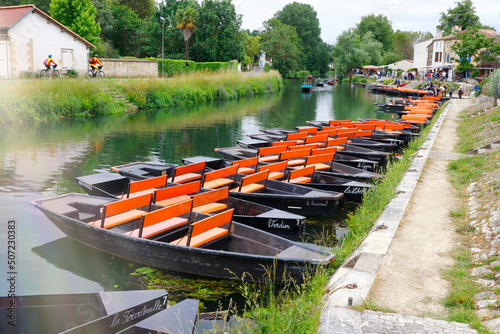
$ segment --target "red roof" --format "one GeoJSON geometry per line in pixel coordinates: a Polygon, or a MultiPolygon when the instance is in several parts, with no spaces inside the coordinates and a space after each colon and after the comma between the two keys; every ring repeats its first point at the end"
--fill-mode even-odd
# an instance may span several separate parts
{"type": "Polygon", "coordinates": [[[70,34],[76,38],[80,40],[91,48],[95,48],[95,46],[59,22],[35,6],[30,4],[31,5],[14,6],[4,7],[0,7],[0,30],[8,29],[21,19],[28,13],[33,12],[33,11],[41,15],[56,25],[65,30],[70,34]]]}
{"type": "Polygon", "coordinates": [[[0,29],[7,29],[12,26],[25,15],[33,10],[34,5],[27,5],[23,6],[0,7],[0,29]]]}

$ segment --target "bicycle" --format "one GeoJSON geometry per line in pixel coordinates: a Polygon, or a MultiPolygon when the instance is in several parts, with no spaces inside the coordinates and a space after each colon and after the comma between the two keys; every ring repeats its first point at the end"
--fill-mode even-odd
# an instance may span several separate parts
{"type": "Polygon", "coordinates": [[[43,69],[41,70],[39,75],[41,79],[46,79],[51,77],[54,79],[59,79],[60,77],[60,72],[56,69],[55,69],[57,65],[56,66],[52,66],[52,76],[50,76],[50,70],[48,69],[43,69]]]}
{"type": "Polygon", "coordinates": [[[90,79],[95,78],[101,79],[105,78],[105,74],[100,67],[99,70],[94,72],[95,71],[89,70],[88,70],[86,74],[86,78],[90,80],[90,79]]]}

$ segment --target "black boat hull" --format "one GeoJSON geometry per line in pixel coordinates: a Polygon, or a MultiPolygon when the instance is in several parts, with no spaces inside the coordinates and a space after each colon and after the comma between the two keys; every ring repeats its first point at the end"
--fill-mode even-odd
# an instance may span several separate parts
{"type": "MultiPolygon", "coordinates": [[[[219,250],[189,247],[172,244],[161,239],[153,240],[133,237],[107,229],[102,229],[63,215],[45,206],[44,202],[52,199],[31,202],[38,208],[64,233],[69,237],[83,244],[114,256],[143,265],[165,270],[222,279],[239,279],[246,277],[259,282],[265,281],[268,273],[273,273],[274,283],[279,284],[283,283],[286,277],[302,283],[304,272],[312,270],[319,265],[329,264],[335,256],[324,252],[314,251],[310,248],[283,238],[234,222],[232,232],[223,248],[219,250]],[[288,249],[292,254],[291,258],[284,254],[288,249]],[[240,252],[245,249],[245,253],[240,252]]],[[[62,196],[87,196],[78,194],[70,194],[62,196]]]]}

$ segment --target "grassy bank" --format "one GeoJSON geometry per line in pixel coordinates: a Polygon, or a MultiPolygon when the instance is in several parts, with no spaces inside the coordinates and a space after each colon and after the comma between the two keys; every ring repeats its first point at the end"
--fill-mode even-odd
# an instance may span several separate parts
{"type": "Polygon", "coordinates": [[[105,82],[91,81],[80,79],[69,79],[67,80],[49,80],[45,81],[39,80],[5,81],[0,82],[0,120],[0,124],[19,122],[31,122],[53,120],[63,118],[77,118],[111,114],[122,112],[126,109],[123,103],[113,99],[111,95],[104,87],[105,82]]]}
{"type": "Polygon", "coordinates": [[[231,71],[221,71],[214,73],[189,73],[185,75],[174,77],[167,80],[131,80],[114,82],[115,87],[126,96],[128,100],[143,109],[154,109],[171,107],[181,105],[190,105],[198,103],[222,100],[232,100],[244,97],[249,97],[257,95],[274,93],[283,89],[283,82],[280,75],[277,72],[273,71],[257,76],[244,76],[237,72],[231,71]]]}
{"type": "MultiPolygon", "coordinates": [[[[449,314],[448,320],[468,323],[482,334],[491,334],[489,330],[483,326],[476,312],[474,296],[478,293],[489,289],[479,285],[471,274],[471,270],[475,267],[483,264],[473,264],[470,247],[477,247],[476,243],[484,239],[480,230],[469,225],[472,219],[468,217],[468,198],[467,187],[473,182],[480,184],[487,183],[487,175],[497,170],[500,163],[500,154],[498,150],[489,154],[466,156],[450,163],[448,167],[450,180],[460,198],[456,209],[449,213],[454,222],[456,231],[460,234],[460,244],[455,253],[455,265],[445,273],[446,277],[450,282],[451,287],[444,301],[444,305],[448,308],[449,314]]],[[[460,137],[457,147],[461,153],[465,153],[473,148],[484,145],[498,138],[500,127],[500,108],[485,110],[485,104],[464,110],[461,115],[463,119],[457,131],[460,137]]],[[[489,194],[485,193],[482,199],[486,206],[492,204],[485,204],[494,198],[488,198],[489,194]]],[[[486,263],[491,261],[498,260],[498,256],[487,259],[486,263]]],[[[495,294],[500,294],[500,290],[494,289],[495,294]]]]}
{"type": "Polygon", "coordinates": [[[119,90],[132,103],[143,109],[166,108],[181,105],[190,105],[204,102],[222,100],[229,100],[277,92],[283,88],[283,82],[280,75],[274,71],[257,76],[244,76],[237,72],[231,71],[219,71],[221,72],[192,73],[168,79],[144,79],[94,80],[76,79],[0,81],[0,124],[23,122],[33,122],[53,120],[64,118],[79,118],[122,113],[126,111],[126,107],[124,103],[114,97],[119,90]]]}

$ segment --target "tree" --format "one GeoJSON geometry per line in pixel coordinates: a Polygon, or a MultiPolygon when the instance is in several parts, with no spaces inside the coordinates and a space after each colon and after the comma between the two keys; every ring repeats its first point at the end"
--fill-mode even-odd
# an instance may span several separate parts
{"type": "Polygon", "coordinates": [[[193,36],[195,39],[192,49],[192,59],[199,62],[210,61],[226,61],[235,60],[242,61],[245,55],[244,48],[244,35],[240,30],[242,19],[241,15],[237,14],[231,0],[204,0],[199,10],[200,16],[199,24],[193,36]]]}
{"type": "Polygon", "coordinates": [[[470,29],[472,30],[459,32],[455,35],[459,40],[451,46],[457,56],[451,59],[460,63],[457,67],[457,72],[463,72],[471,70],[476,66],[472,63],[479,64],[485,61],[495,61],[500,55],[500,44],[495,43],[495,38],[491,38],[489,39],[477,29],[470,29]]]}
{"type": "Polygon", "coordinates": [[[260,42],[261,38],[260,36],[255,36],[257,37],[249,36],[246,32],[245,34],[245,45],[244,47],[246,56],[250,58],[252,63],[254,62],[256,58],[261,52],[260,42]]]}
{"type": "Polygon", "coordinates": [[[479,18],[476,14],[475,8],[471,0],[461,0],[456,2],[455,3],[455,7],[449,9],[445,14],[444,12],[440,13],[440,24],[436,27],[443,31],[443,35],[448,35],[452,33],[452,26],[459,26],[463,30],[467,30],[476,27],[480,26],[479,18]]]}
{"type": "Polygon", "coordinates": [[[356,29],[356,33],[360,36],[364,36],[368,32],[372,32],[375,39],[383,45],[383,50],[386,52],[393,50],[393,31],[391,23],[386,16],[381,14],[376,16],[374,14],[370,14],[361,18],[361,21],[357,24],[356,29]]]}
{"type": "Polygon", "coordinates": [[[393,36],[393,46],[394,50],[400,57],[400,59],[413,59],[414,55],[414,45],[429,39],[433,39],[433,35],[429,32],[413,31],[403,31],[397,30],[393,36]]]}
{"type": "Polygon", "coordinates": [[[199,20],[199,12],[189,6],[183,9],[182,8],[178,9],[175,15],[176,27],[182,31],[183,33],[185,44],[185,60],[189,60],[189,39],[196,28],[198,24],[199,20]]]}
{"type": "Polygon", "coordinates": [[[359,46],[360,49],[367,53],[369,58],[366,62],[373,65],[381,65],[382,59],[382,43],[378,42],[374,37],[372,32],[367,32],[361,39],[359,46]]]}
{"type": "Polygon", "coordinates": [[[358,34],[352,29],[350,29],[345,31],[337,37],[337,42],[334,49],[334,68],[336,73],[342,76],[349,76],[349,84],[351,83],[355,68],[359,68],[363,63],[365,64],[369,62],[371,58],[368,52],[361,48],[361,41],[358,34]]]}
{"type": "Polygon", "coordinates": [[[55,19],[88,41],[93,44],[98,44],[100,39],[99,37],[101,30],[99,23],[96,23],[96,9],[90,0],[52,0],[50,7],[50,15],[55,19]]]}
{"type": "Polygon", "coordinates": [[[121,5],[126,6],[136,13],[140,19],[147,19],[154,12],[155,8],[155,1],[153,0],[118,0],[118,5],[121,5]]]}
{"type": "Polygon", "coordinates": [[[304,59],[305,63],[300,65],[304,65],[308,70],[320,72],[321,63],[328,62],[328,59],[320,59],[321,55],[324,55],[320,48],[322,41],[320,36],[321,30],[316,12],[312,6],[308,4],[303,4],[294,2],[285,6],[284,6],[282,10],[277,12],[273,17],[288,25],[294,27],[301,41],[301,43],[305,53],[304,59]]]}
{"type": "Polygon", "coordinates": [[[273,64],[273,68],[277,69],[283,76],[287,76],[291,71],[298,70],[302,52],[302,48],[300,39],[294,27],[289,26],[276,19],[271,19],[263,23],[265,30],[262,36],[262,40],[261,45],[267,56],[272,58],[273,64]]]}

